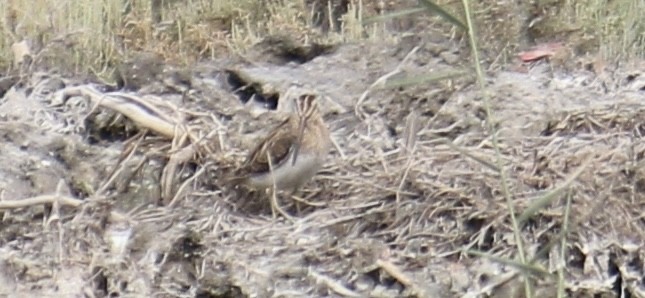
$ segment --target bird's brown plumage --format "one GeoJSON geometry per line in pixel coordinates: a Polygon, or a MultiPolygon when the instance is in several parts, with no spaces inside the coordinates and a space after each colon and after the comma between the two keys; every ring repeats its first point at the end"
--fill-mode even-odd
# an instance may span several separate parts
{"type": "Polygon", "coordinates": [[[322,163],[328,151],[330,142],[329,132],[322,118],[317,109],[316,99],[315,95],[305,94],[295,100],[295,105],[291,107],[293,113],[278,126],[252,150],[245,162],[235,175],[248,182],[254,179],[260,179],[273,170],[290,167],[303,174],[295,173],[295,177],[285,178],[295,181],[276,181],[280,185],[298,186],[308,180],[322,163]],[[300,162],[313,168],[308,169],[295,165],[302,157],[308,160],[300,162]]]}

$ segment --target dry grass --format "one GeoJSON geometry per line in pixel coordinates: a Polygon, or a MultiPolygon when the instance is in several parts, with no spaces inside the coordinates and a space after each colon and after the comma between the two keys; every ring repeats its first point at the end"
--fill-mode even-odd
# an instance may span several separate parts
{"type": "Polygon", "coordinates": [[[546,35],[573,34],[571,39],[572,45],[577,54],[593,54],[597,52],[605,59],[617,58],[624,59],[639,57],[645,58],[645,25],[642,21],[642,11],[645,11],[645,2],[624,0],[608,2],[596,0],[574,1],[561,1],[550,7],[546,5],[538,8],[544,11],[543,19],[536,25],[536,30],[540,30],[546,35]]]}
{"type": "MultiPolygon", "coordinates": [[[[333,293],[348,297],[375,296],[452,297],[467,293],[477,296],[488,290],[500,292],[508,280],[516,280],[513,268],[532,268],[531,273],[542,281],[533,297],[555,297],[538,291],[554,290],[554,271],[566,270],[566,289],[582,291],[573,283],[591,277],[578,275],[580,255],[595,260],[612,251],[611,262],[627,267],[620,259],[641,258],[642,251],[630,249],[628,243],[645,239],[642,229],[642,191],[637,189],[645,177],[637,163],[645,148],[632,134],[642,132],[642,124],[630,119],[642,119],[645,109],[629,101],[617,103],[614,99],[590,109],[563,111],[544,130],[541,136],[516,138],[500,136],[498,152],[490,144],[490,136],[475,130],[457,133],[459,137],[452,140],[443,139],[412,115],[405,124],[404,134],[397,138],[384,138],[383,119],[367,117],[334,133],[343,136],[340,152],[302,193],[304,202],[316,197],[293,222],[272,219],[265,200],[258,200],[264,208],[246,207],[247,202],[216,179],[231,161],[244,157],[244,150],[235,146],[240,136],[230,133],[245,122],[241,112],[216,139],[194,138],[223,128],[209,115],[183,109],[196,117],[187,122],[175,118],[167,103],[133,95],[85,93],[95,104],[112,109],[117,98],[141,106],[158,105],[159,111],[144,117],[159,117],[158,121],[143,121],[140,113],[127,114],[139,124],[172,141],[150,138],[134,151],[151,152],[158,147],[173,160],[185,148],[213,146],[196,161],[201,168],[178,182],[187,189],[173,203],[163,207],[132,208],[125,214],[109,208],[108,190],[114,180],[104,179],[97,193],[82,201],[57,195],[27,199],[22,203],[0,202],[0,209],[24,208],[29,204],[53,203],[54,211],[41,224],[31,221],[32,238],[45,237],[45,247],[54,247],[53,252],[34,243],[35,257],[48,262],[27,265],[23,255],[6,259],[13,267],[28,266],[27,278],[33,278],[51,262],[63,264],[57,270],[58,275],[79,270],[86,279],[82,288],[89,292],[105,291],[143,296],[159,293],[175,297],[195,297],[194,292],[246,297],[238,293],[261,296],[324,296],[333,293]],[[498,169],[480,161],[494,161],[497,155],[510,168],[507,181],[518,214],[530,209],[544,194],[564,186],[571,189],[524,218],[520,238],[528,247],[525,264],[496,265],[468,257],[467,250],[486,251],[492,260],[506,264],[518,253],[512,234],[514,228],[502,191],[498,169]],[[181,121],[191,135],[176,135],[159,129],[158,122],[181,121]],[[568,241],[564,250],[552,249],[565,237],[568,241]],[[65,206],[76,208],[73,212],[62,211],[65,206]],[[491,267],[504,275],[486,271],[491,267]],[[570,258],[561,259],[563,252],[570,258]]],[[[594,293],[611,293],[611,286],[599,282],[583,284],[594,293]]],[[[128,154],[113,167],[120,168],[137,155],[128,154]]],[[[62,91],[76,96],[84,87],[72,87],[62,91]]],[[[283,197],[282,205],[294,213],[293,202],[283,197]]],[[[592,268],[605,278],[602,264],[592,268]]],[[[50,98],[54,103],[63,98],[59,92],[50,98]]],[[[540,115],[528,113],[532,121],[540,121],[540,115]]],[[[59,280],[61,288],[70,281],[59,280]]],[[[220,94],[223,100],[232,95],[220,94]]],[[[500,297],[517,297],[498,293],[500,297]]]]}
{"type": "MultiPolygon", "coordinates": [[[[637,164],[645,149],[633,136],[640,137],[642,125],[629,120],[642,118],[644,109],[626,105],[563,112],[541,135],[519,139],[499,137],[488,96],[483,94],[489,132],[467,131],[454,140],[441,139],[428,127],[420,128],[416,114],[410,116],[401,139],[387,139],[383,120],[363,114],[352,129],[346,128],[337,158],[316,178],[318,183],[302,193],[324,203],[309,203],[308,197],[297,199],[309,206],[291,222],[275,221],[261,211],[243,205],[239,196],[207,174],[218,177],[244,155],[236,147],[236,135],[220,132],[236,130],[234,122],[224,126],[213,116],[185,109],[180,112],[193,115],[187,123],[155,109],[123,110],[123,99],[140,108],[154,105],[134,95],[112,93],[113,98],[69,87],[66,95],[90,97],[94,105],[118,111],[143,127],[173,141],[171,147],[162,139],[147,140],[147,147],[139,147],[139,139],[104,183],[84,202],[58,194],[0,205],[0,209],[22,208],[27,204],[53,204],[53,211],[46,220],[43,235],[56,245],[56,262],[84,264],[93,277],[86,291],[101,291],[105,282],[104,289],[119,292],[119,283],[127,282],[129,291],[143,295],[157,290],[173,296],[190,296],[185,287],[215,294],[239,291],[264,296],[270,284],[275,296],[334,292],[343,296],[360,297],[361,281],[376,270],[379,282],[395,284],[407,295],[421,297],[444,296],[426,283],[430,279],[443,286],[440,276],[448,276],[451,284],[460,279],[447,265],[482,261],[467,259],[470,252],[504,264],[510,280],[518,275],[511,268],[520,268],[527,276],[571,290],[573,286],[565,283],[565,273],[574,275],[579,265],[563,256],[588,255],[587,238],[616,233],[643,239],[638,185],[644,178],[637,164]],[[135,208],[126,215],[106,211],[108,189],[137,150],[164,148],[156,152],[170,157],[161,177],[162,196],[174,193],[165,207],[135,208]],[[61,220],[60,205],[81,209],[70,222],[61,220]],[[180,179],[178,164],[197,162],[199,169],[180,179]],[[89,237],[83,234],[98,220],[111,223],[89,237]],[[137,252],[156,253],[165,256],[152,263],[137,252]],[[123,233],[134,238],[133,244],[119,243],[123,233]],[[59,231],[56,237],[46,233],[51,229],[59,231]],[[139,263],[123,265],[123,259],[139,263]],[[162,276],[150,276],[155,272],[165,272],[162,276]]],[[[154,24],[150,9],[133,5],[125,15],[118,6],[93,8],[75,7],[39,7],[30,18],[12,1],[6,8],[6,27],[13,41],[33,33],[42,50],[34,57],[52,66],[72,61],[73,71],[82,72],[87,64],[98,76],[108,72],[112,64],[130,51],[153,51],[185,65],[202,58],[214,58],[221,51],[243,51],[266,35],[293,33],[301,40],[311,39],[309,19],[301,2],[199,2],[184,6],[171,3],[162,11],[163,18],[174,21],[154,24]],[[93,28],[76,31],[72,28],[93,28]]],[[[591,44],[604,55],[637,57],[644,38],[628,30],[642,28],[626,10],[620,16],[591,31],[596,33],[591,44]],[[601,41],[614,40],[610,47],[601,41]]],[[[337,38],[347,40],[364,38],[361,7],[353,5],[337,38]]],[[[603,24],[596,10],[567,3],[579,23],[603,24]]],[[[542,297],[533,280],[524,280],[525,297],[542,297]]],[[[474,280],[468,294],[482,294],[487,287],[474,280]]],[[[611,258],[642,257],[626,248],[611,258]]],[[[482,275],[477,266],[466,266],[467,277],[482,275]]],[[[483,71],[477,69],[480,86],[484,90],[483,71]]],[[[596,285],[596,292],[609,292],[613,289],[596,285]]],[[[179,114],[180,108],[164,104],[165,108],[179,114]]],[[[292,201],[283,200],[293,213],[292,201]]],[[[612,243],[601,244],[619,251],[612,243]]],[[[478,53],[473,39],[473,53],[478,53]]]]}
{"type": "Polygon", "coordinates": [[[598,56],[609,61],[645,57],[645,25],[642,21],[642,13],[645,9],[644,1],[620,0],[611,2],[594,0],[575,1],[563,0],[553,0],[551,1],[519,2],[481,2],[473,3],[474,14],[481,40],[482,49],[488,53],[491,59],[503,65],[512,60],[519,49],[525,49],[535,43],[563,42],[575,56],[585,55],[598,56]]]}
{"type": "MultiPolygon", "coordinates": [[[[4,53],[3,57],[11,57],[11,44],[25,39],[29,40],[32,53],[43,67],[67,67],[63,70],[77,72],[90,71],[101,75],[132,52],[149,51],[162,55],[166,60],[181,64],[190,64],[201,59],[219,57],[231,51],[243,50],[260,40],[264,36],[279,33],[300,36],[308,33],[308,14],[301,1],[240,1],[232,0],[168,2],[160,9],[161,19],[158,23],[154,21],[149,1],[131,1],[128,7],[118,1],[65,1],[55,2],[42,0],[26,2],[16,1],[3,1],[0,5],[0,12],[3,17],[3,31],[6,37],[0,41],[0,52],[4,53]]],[[[3,66],[8,67],[12,61],[5,59],[3,66]]]]}
{"type": "MultiPolygon", "coordinates": [[[[298,0],[273,1],[198,0],[184,1],[159,1],[165,3],[159,10],[151,11],[149,1],[76,1],[66,0],[54,2],[44,0],[26,1],[9,0],[0,2],[4,38],[0,39],[1,67],[8,68],[12,63],[11,45],[24,39],[29,40],[32,53],[42,67],[60,69],[77,73],[94,73],[101,77],[108,77],[114,66],[131,53],[138,51],[151,51],[162,55],[169,61],[186,65],[201,59],[210,59],[231,52],[241,52],[267,35],[287,33],[301,40],[327,38],[334,42],[361,39],[367,37],[378,39],[387,36],[381,25],[361,26],[362,19],[376,14],[374,4],[353,1],[347,14],[342,17],[340,32],[322,36],[312,28],[311,9],[298,0]]],[[[572,47],[580,53],[599,52],[605,57],[644,57],[644,25],[639,20],[639,12],[645,10],[643,1],[619,0],[606,7],[603,1],[562,1],[546,4],[542,3],[531,6],[527,4],[478,4],[474,13],[477,22],[492,30],[481,30],[480,37],[487,48],[496,51],[501,50],[503,61],[508,61],[517,48],[527,45],[526,40],[556,38],[573,35],[570,39],[572,47]]],[[[454,2],[444,3],[440,5],[460,11],[454,2]]],[[[393,7],[390,12],[402,7],[393,7]]]]}

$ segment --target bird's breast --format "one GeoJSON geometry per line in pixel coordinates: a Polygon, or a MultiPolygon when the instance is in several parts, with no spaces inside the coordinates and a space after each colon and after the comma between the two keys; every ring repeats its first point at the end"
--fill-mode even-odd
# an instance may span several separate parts
{"type": "Polygon", "coordinates": [[[254,186],[260,188],[268,188],[273,186],[275,180],[275,184],[279,189],[292,188],[301,185],[314,176],[324,163],[324,156],[313,154],[302,153],[304,154],[299,154],[295,164],[292,164],[291,159],[292,158],[291,153],[288,160],[277,167],[271,172],[257,174],[249,177],[249,183],[254,186]]]}

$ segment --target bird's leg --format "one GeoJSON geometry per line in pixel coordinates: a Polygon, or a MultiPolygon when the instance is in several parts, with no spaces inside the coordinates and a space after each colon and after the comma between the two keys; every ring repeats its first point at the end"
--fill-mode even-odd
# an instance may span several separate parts
{"type": "MultiPolygon", "coordinates": [[[[295,202],[296,212],[299,217],[301,214],[301,209],[300,200],[296,199],[294,200],[295,202]]],[[[292,189],[289,194],[289,198],[293,200],[297,191],[299,187],[297,186],[292,189]]]]}
{"type": "Polygon", "coordinates": [[[286,219],[292,222],[295,222],[294,218],[291,216],[285,211],[280,207],[277,192],[275,187],[271,187],[271,196],[270,203],[271,201],[272,219],[276,219],[278,213],[284,217],[286,219]]]}
{"type": "Polygon", "coordinates": [[[270,154],[270,152],[267,152],[267,159],[269,163],[269,168],[271,176],[273,180],[273,185],[271,188],[271,198],[272,218],[275,219],[276,217],[276,210],[287,219],[293,222],[294,222],[293,218],[281,208],[280,208],[277,197],[277,184],[275,180],[275,176],[273,174],[273,166],[270,154]]]}
{"type": "Polygon", "coordinates": [[[271,191],[270,196],[270,202],[272,217],[273,220],[275,220],[277,216],[276,213],[277,201],[276,192],[274,187],[273,187],[269,190],[271,191]]]}

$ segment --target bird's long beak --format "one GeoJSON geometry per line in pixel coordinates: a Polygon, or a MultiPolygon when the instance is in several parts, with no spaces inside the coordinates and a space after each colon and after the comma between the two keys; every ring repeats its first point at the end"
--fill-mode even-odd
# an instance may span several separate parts
{"type": "Polygon", "coordinates": [[[292,166],[294,166],[296,162],[301,144],[304,135],[305,125],[305,117],[300,117],[298,136],[298,137],[297,141],[295,145],[294,152],[292,160],[292,166]]]}

